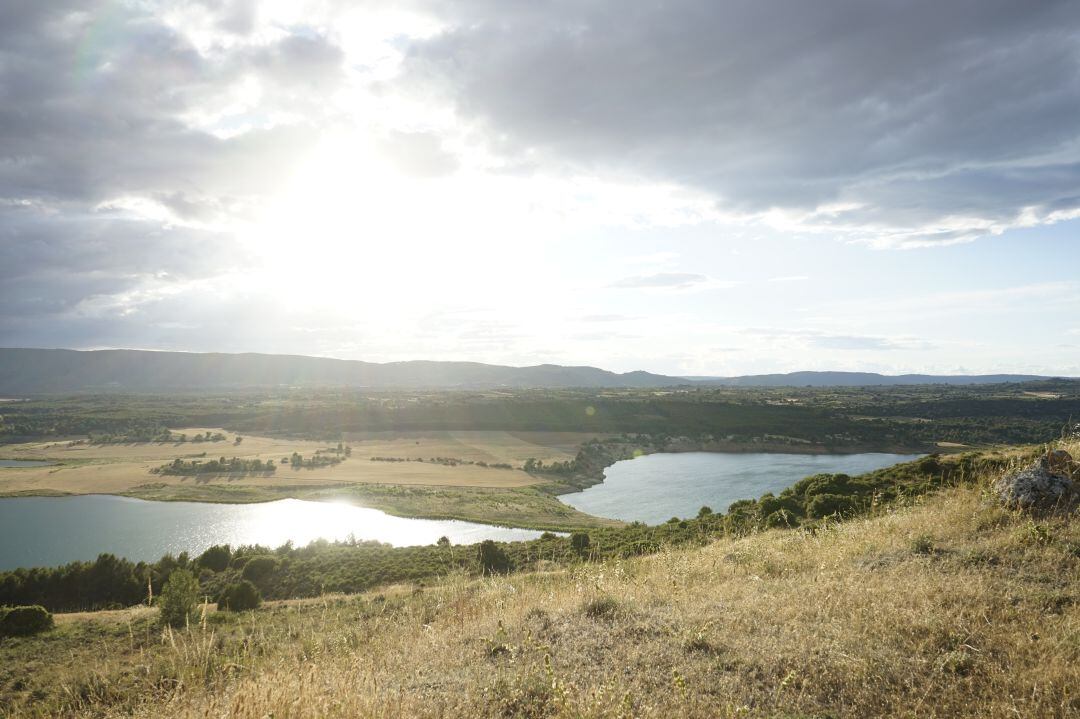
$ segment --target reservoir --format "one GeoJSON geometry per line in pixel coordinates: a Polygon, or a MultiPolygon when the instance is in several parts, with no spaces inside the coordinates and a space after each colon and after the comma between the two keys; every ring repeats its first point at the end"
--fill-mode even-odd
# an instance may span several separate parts
{"type": "Polygon", "coordinates": [[[477,543],[483,540],[516,541],[539,537],[540,531],[506,528],[452,520],[402,519],[377,510],[347,504],[290,499],[256,504],[220,504],[181,502],[157,502],[105,495],[85,495],[66,497],[24,497],[0,499],[0,570],[24,567],[61,565],[76,560],[91,560],[103,552],[134,560],[156,561],[165,554],[186,551],[193,557],[214,544],[256,544],[275,548],[289,541],[299,548],[316,539],[339,540],[374,540],[398,546],[433,544],[443,535],[455,544],[477,543]]]}
{"type": "Polygon", "coordinates": [[[676,516],[682,518],[694,517],[702,506],[708,506],[716,512],[726,512],[730,504],[741,499],[756,499],[767,492],[778,493],[806,476],[821,473],[846,473],[852,476],[917,458],[922,455],[877,453],[830,455],[686,452],[653,454],[617,462],[606,469],[604,481],[583,491],[560,496],[563,502],[588,514],[616,519],[657,524],[676,516]]]}

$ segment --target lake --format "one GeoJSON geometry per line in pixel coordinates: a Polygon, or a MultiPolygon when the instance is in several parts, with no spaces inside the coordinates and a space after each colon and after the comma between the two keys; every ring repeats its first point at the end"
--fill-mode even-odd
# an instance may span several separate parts
{"type": "Polygon", "coordinates": [[[155,561],[165,554],[186,551],[194,556],[214,544],[258,544],[275,548],[289,541],[301,547],[316,539],[345,540],[352,536],[359,540],[375,540],[398,546],[433,544],[443,535],[456,544],[474,543],[487,539],[514,541],[537,538],[540,531],[506,528],[449,520],[408,519],[392,516],[377,510],[341,503],[307,501],[291,499],[255,504],[220,504],[181,502],[155,502],[105,495],[86,495],[67,497],[24,497],[0,499],[0,570],[18,567],[51,566],[78,560],[91,560],[101,553],[110,553],[133,560],[155,561]]]}
{"type": "Polygon", "coordinates": [[[12,460],[0,459],[0,468],[23,468],[47,466],[54,464],[53,462],[38,460],[12,460]]]}
{"type": "Polygon", "coordinates": [[[653,454],[618,462],[606,469],[604,482],[577,493],[562,495],[559,499],[578,510],[598,516],[657,525],[675,516],[682,518],[693,517],[704,504],[718,512],[725,512],[730,504],[741,499],[755,499],[768,492],[778,493],[804,477],[819,473],[843,473],[855,475],[914,459],[922,455],[875,453],[832,455],[685,452],[653,454]]]}

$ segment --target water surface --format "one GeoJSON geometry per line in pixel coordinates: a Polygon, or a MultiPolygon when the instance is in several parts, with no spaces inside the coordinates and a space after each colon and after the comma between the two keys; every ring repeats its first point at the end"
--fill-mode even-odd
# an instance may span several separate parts
{"type": "Polygon", "coordinates": [[[316,539],[339,540],[375,540],[398,546],[433,544],[443,535],[458,545],[488,540],[515,541],[539,537],[539,531],[505,528],[459,521],[398,518],[377,510],[340,503],[306,501],[293,499],[254,504],[218,504],[183,502],[157,502],[103,495],[65,497],[21,497],[0,499],[0,570],[18,567],[51,566],[78,560],[91,560],[101,553],[111,553],[133,560],[156,560],[166,553],[188,552],[194,556],[214,544],[258,544],[274,548],[290,541],[301,547],[316,539]]]}
{"type": "Polygon", "coordinates": [[[922,455],[875,453],[828,455],[687,452],[654,454],[618,462],[606,469],[604,482],[577,493],[562,495],[560,499],[578,510],[598,516],[656,524],[676,516],[682,518],[693,517],[704,504],[717,512],[726,512],[730,504],[741,499],[755,499],[768,492],[778,493],[804,477],[819,473],[844,473],[855,475],[917,458],[922,455]]]}
{"type": "Polygon", "coordinates": [[[0,459],[0,468],[9,468],[50,466],[55,463],[42,460],[16,460],[0,459]]]}

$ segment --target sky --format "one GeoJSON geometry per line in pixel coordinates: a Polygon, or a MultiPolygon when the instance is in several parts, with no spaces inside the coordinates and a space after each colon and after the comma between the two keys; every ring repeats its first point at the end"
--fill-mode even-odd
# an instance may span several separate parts
{"type": "Polygon", "coordinates": [[[802,370],[1080,375],[1080,3],[1030,0],[817,0],[673,0],[630,3],[619,0],[176,1],[8,0],[0,4],[0,346],[293,353],[374,361],[433,359],[528,365],[551,362],[684,375],[731,375],[802,370]]]}

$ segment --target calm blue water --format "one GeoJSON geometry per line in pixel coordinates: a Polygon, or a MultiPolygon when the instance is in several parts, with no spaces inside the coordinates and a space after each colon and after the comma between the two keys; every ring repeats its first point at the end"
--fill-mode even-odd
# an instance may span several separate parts
{"type": "Polygon", "coordinates": [[[447,536],[454,544],[468,544],[484,540],[515,541],[539,537],[539,531],[504,528],[465,522],[399,518],[377,510],[340,503],[303,501],[292,499],[256,504],[218,504],[179,502],[155,502],[105,495],[64,497],[24,497],[0,499],[0,569],[57,565],[77,560],[91,560],[104,551],[133,560],[158,560],[163,554],[187,551],[194,556],[214,544],[258,544],[274,548],[290,541],[301,547],[316,539],[343,540],[353,536],[358,540],[376,540],[398,546],[434,544],[440,536],[447,536]]]}
{"type": "Polygon", "coordinates": [[[606,469],[604,482],[577,493],[562,495],[560,499],[576,509],[598,516],[657,524],[676,516],[682,518],[693,517],[704,504],[718,512],[726,512],[730,504],[741,499],[755,499],[768,492],[777,493],[807,476],[819,473],[844,473],[855,475],[917,458],[922,455],[874,453],[839,455],[802,455],[798,454],[689,452],[653,454],[618,462],[606,469]]]}
{"type": "Polygon", "coordinates": [[[53,462],[34,460],[8,460],[0,459],[0,468],[36,467],[53,465],[53,462]]]}

